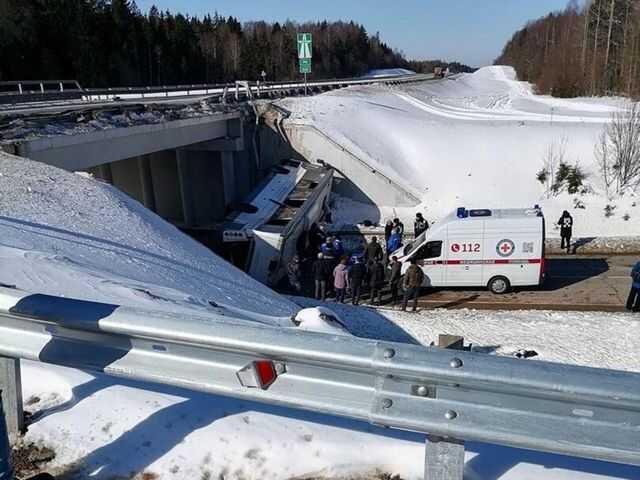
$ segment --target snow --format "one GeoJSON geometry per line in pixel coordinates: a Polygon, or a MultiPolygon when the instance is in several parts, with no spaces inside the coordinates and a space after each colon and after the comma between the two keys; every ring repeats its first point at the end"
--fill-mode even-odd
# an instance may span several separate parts
{"type": "Polygon", "coordinates": [[[213,312],[210,302],[240,311],[247,319],[279,325],[291,325],[290,318],[298,309],[294,304],[255,281],[130,198],[111,186],[84,176],[66,172],[51,166],[0,153],[0,283],[14,286],[19,290],[128,306],[176,312],[213,312]]]}
{"type": "Polygon", "coordinates": [[[183,102],[172,105],[153,104],[129,106],[121,110],[109,111],[92,110],[80,111],[69,111],[55,115],[55,120],[49,116],[42,117],[17,114],[5,114],[4,121],[0,126],[0,144],[11,143],[17,140],[26,140],[63,135],[77,135],[118,128],[126,128],[141,125],[159,124],[171,121],[209,116],[229,111],[229,107],[212,103],[207,100],[190,100],[186,106],[183,102]]]}
{"type": "MultiPolygon", "coordinates": [[[[340,418],[186,391],[180,389],[113,379],[69,369],[23,361],[23,390],[30,410],[35,411],[35,422],[29,428],[26,440],[55,446],[57,456],[49,470],[67,473],[66,478],[90,478],[106,480],[137,473],[160,479],[209,478],[242,479],[331,478],[382,471],[409,480],[422,478],[424,435],[384,429],[340,418]]],[[[462,334],[480,352],[509,355],[521,348],[537,350],[540,359],[640,371],[640,356],[636,347],[640,341],[640,318],[627,314],[597,314],[566,312],[524,312],[426,311],[414,314],[330,304],[325,305],[338,312],[350,331],[359,336],[392,341],[430,343],[441,333],[462,334]]],[[[592,480],[640,478],[640,468],[617,465],[476,443],[467,443],[465,479],[476,480],[592,480]]],[[[302,307],[314,307],[319,304],[313,300],[295,298],[302,307]]]]}
{"type": "MultiPolygon", "coordinates": [[[[485,67],[472,74],[462,74],[449,79],[389,87],[381,86],[357,86],[312,97],[283,99],[279,105],[292,112],[289,124],[313,124],[387,176],[400,179],[414,191],[422,192],[423,204],[397,213],[406,222],[412,220],[417,209],[423,211],[429,221],[435,221],[461,205],[471,208],[521,208],[541,204],[551,225],[566,208],[575,219],[574,235],[579,237],[622,236],[640,236],[638,197],[634,192],[608,201],[598,174],[594,147],[611,114],[623,108],[623,100],[614,98],[557,99],[535,94],[532,85],[515,80],[515,72],[509,67],[485,67]],[[565,191],[549,199],[536,177],[551,146],[557,151],[564,150],[564,161],[572,165],[578,163],[588,175],[587,181],[593,192],[573,196],[565,191]],[[606,217],[604,208],[608,204],[615,206],[614,215],[606,217]]],[[[383,224],[394,205],[377,205],[383,224]]],[[[364,219],[356,214],[349,218],[341,211],[344,222],[355,223],[364,219]]],[[[550,227],[551,237],[558,234],[550,227]]]]}

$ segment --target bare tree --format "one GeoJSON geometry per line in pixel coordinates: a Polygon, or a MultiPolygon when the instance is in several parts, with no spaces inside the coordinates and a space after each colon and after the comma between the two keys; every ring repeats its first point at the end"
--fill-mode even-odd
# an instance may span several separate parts
{"type": "Polygon", "coordinates": [[[545,196],[548,198],[558,194],[561,187],[556,182],[556,180],[558,169],[561,164],[565,164],[565,159],[568,140],[565,136],[560,139],[554,141],[547,146],[543,160],[543,169],[538,175],[538,179],[543,185],[545,189],[545,196]]]}
{"type": "Polygon", "coordinates": [[[606,125],[596,148],[596,155],[599,163],[600,171],[609,196],[610,190],[615,185],[615,192],[619,194],[628,189],[637,189],[640,185],[640,103],[630,103],[626,108],[612,114],[611,122],[606,125]]]}

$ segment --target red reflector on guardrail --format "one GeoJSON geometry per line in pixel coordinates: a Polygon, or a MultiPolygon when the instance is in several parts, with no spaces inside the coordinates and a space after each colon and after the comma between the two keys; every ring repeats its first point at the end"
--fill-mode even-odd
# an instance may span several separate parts
{"type": "Polygon", "coordinates": [[[250,363],[237,372],[237,376],[241,384],[245,387],[267,389],[276,379],[278,375],[273,362],[268,360],[258,360],[250,363]]]}

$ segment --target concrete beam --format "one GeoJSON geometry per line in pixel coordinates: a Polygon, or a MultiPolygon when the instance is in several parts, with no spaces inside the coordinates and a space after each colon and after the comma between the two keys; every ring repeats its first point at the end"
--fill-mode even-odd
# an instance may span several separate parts
{"type": "Polygon", "coordinates": [[[237,137],[235,138],[222,138],[200,143],[187,146],[183,149],[195,151],[207,151],[230,152],[235,152],[244,150],[245,146],[243,137],[237,137]]]}
{"type": "Polygon", "coordinates": [[[156,211],[156,207],[155,194],[149,158],[147,155],[138,157],[138,167],[141,185],[142,185],[143,198],[143,202],[146,208],[154,212],[156,211]]]}
{"type": "Polygon", "coordinates": [[[105,181],[110,184],[113,184],[113,176],[111,166],[109,163],[98,166],[98,173],[101,179],[105,181]]]}
{"type": "Polygon", "coordinates": [[[177,149],[176,154],[178,177],[180,188],[180,193],[182,204],[184,226],[188,228],[194,225],[195,221],[194,207],[193,204],[192,180],[188,163],[188,151],[177,149]]]}
{"type": "Polygon", "coordinates": [[[142,155],[185,146],[228,136],[228,121],[241,121],[239,112],[228,113],[167,122],[159,124],[110,129],[81,135],[60,136],[26,141],[17,144],[17,154],[71,171],[84,170],[96,166],[142,155]]]}

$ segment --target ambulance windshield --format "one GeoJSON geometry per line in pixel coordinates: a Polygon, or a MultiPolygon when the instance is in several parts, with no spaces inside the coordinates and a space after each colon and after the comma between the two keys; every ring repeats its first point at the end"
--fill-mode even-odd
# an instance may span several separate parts
{"type": "Polygon", "coordinates": [[[426,239],[427,233],[429,231],[425,231],[412,242],[408,244],[404,247],[403,255],[408,257],[412,253],[417,249],[423,245],[426,239]]]}

